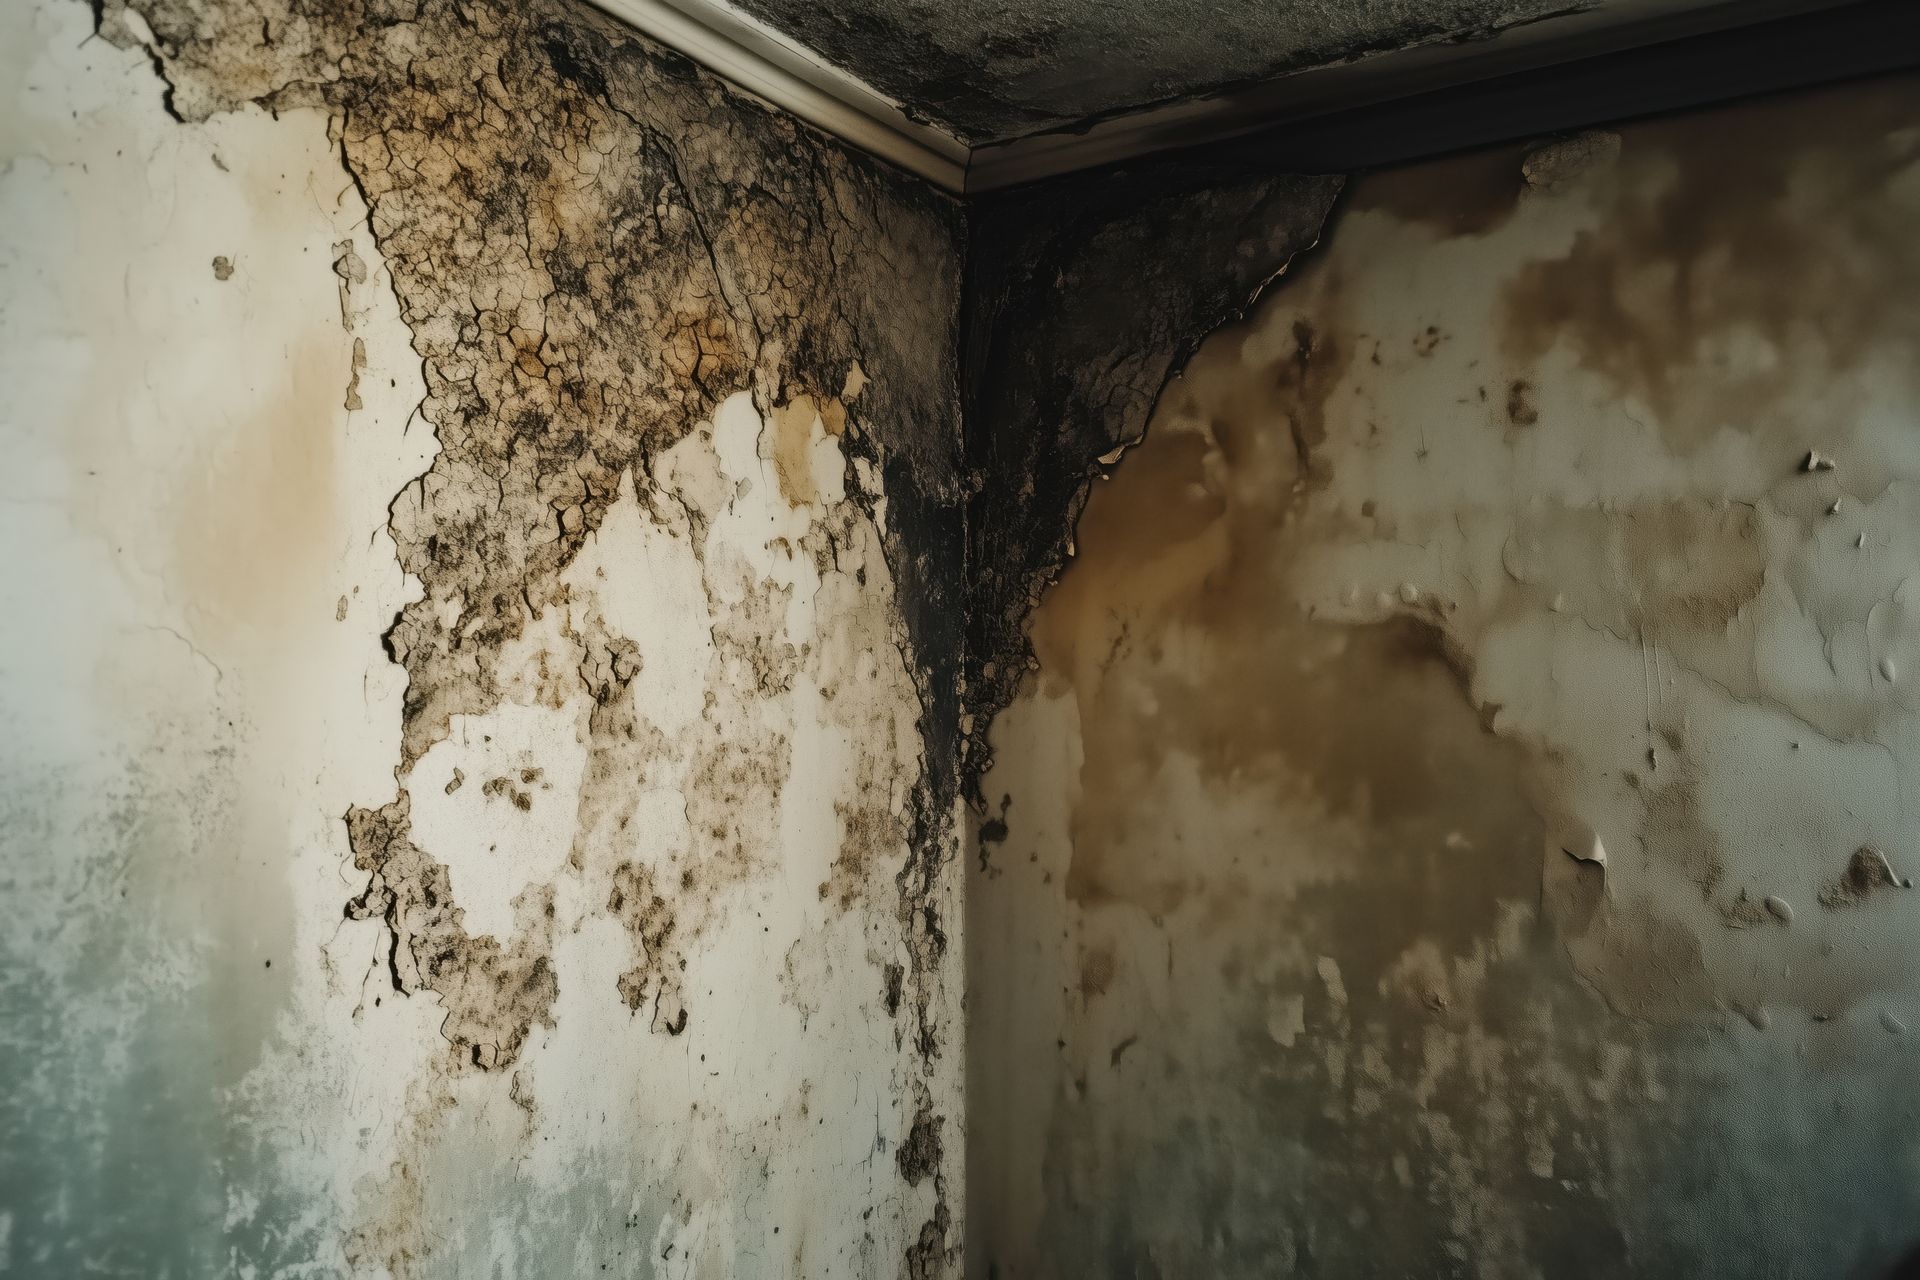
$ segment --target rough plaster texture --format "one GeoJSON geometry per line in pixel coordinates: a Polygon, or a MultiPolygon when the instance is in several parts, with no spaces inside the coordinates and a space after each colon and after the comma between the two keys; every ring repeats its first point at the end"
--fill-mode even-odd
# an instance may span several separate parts
{"type": "Polygon", "coordinates": [[[946,1275],[961,1265],[980,1274],[1881,1275],[1915,1240],[1912,765],[1915,536],[1920,98],[1912,79],[1457,159],[1360,181],[1315,250],[1341,182],[1157,164],[1006,195],[975,207],[964,327],[955,210],[583,14],[556,5],[35,4],[0,19],[10,110],[0,123],[7,546],[31,549],[0,564],[0,875],[13,915],[0,972],[0,1272],[36,1275],[946,1275]],[[962,772],[979,800],[964,936],[954,854],[962,772]]]}
{"type": "MultiPolygon", "coordinates": [[[[996,722],[969,905],[970,1265],[980,1275],[1888,1276],[1920,1243],[1917,944],[1915,592],[1920,581],[1920,82],[1907,77],[1438,162],[1356,181],[1317,250],[1297,258],[1249,320],[1215,332],[1161,397],[1143,440],[1093,486],[1064,571],[1030,621],[1037,666],[996,722]]],[[[1070,438],[1075,464],[1124,441],[1070,438]]]]}
{"type": "Polygon", "coordinates": [[[1591,9],[1605,0],[1297,0],[1281,5],[1243,0],[1050,0],[1014,6],[1002,0],[857,0],[828,6],[793,0],[740,0],[738,5],[972,144],[996,141],[1292,72],[1431,43],[1480,39],[1543,18],[1591,9]]]}
{"type": "Polygon", "coordinates": [[[958,215],[935,195],[837,149],[597,20],[560,5],[35,4],[0,17],[5,423],[0,705],[0,875],[10,915],[0,973],[0,1272],[28,1275],[939,1275],[957,1265],[961,1185],[955,821],[960,496],[957,389],[958,215]]]}

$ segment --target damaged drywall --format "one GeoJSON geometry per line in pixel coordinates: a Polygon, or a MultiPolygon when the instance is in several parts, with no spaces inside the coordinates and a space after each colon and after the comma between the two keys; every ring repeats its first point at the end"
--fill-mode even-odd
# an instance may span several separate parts
{"type": "Polygon", "coordinates": [[[960,1073],[955,803],[962,497],[955,362],[960,219],[941,197],[835,147],[601,19],[564,4],[81,4],[44,0],[8,14],[8,313],[16,470],[5,507],[54,557],[13,566],[8,678],[8,886],[35,928],[9,948],[7,1132],[5,1257],[33,1272],[487,1274],[658,1270],[659,1274],[950,1273],[958,1264],[960,1073]]]}
{"type": "MultiPolygon", "coordinates": [[[[969,907],[970,1257],[981,1274],[1888,1276],[1920,1243],[1915,1102],[1913,774],[1920,744],[1912,697],[1920,315],[1920,82],[1907,76],[1372,174],[1352,184],[1318,248],[1297,258],[1248,320],[1214,332],[1160,397],[1144,437],[1092,488],[1062,571],[1028,623],[1037,665],[993,725],[969,907]]],[[[1030,366],[1135,397],[1124,320],[1090,318],[1117,338],[1105,350],[1035,345],[1030,366]]],[[[1052,419],[1069,473],[1105,448],[1084,410],[1052,419]]],[[[1179,245],[1194,280],[1222,271],[1172,223],[1138,241],[1179,245]]],[[[1136,261],[1113,253],[1101,288],[1065,293],[1118,303],[1136,261]]]]}

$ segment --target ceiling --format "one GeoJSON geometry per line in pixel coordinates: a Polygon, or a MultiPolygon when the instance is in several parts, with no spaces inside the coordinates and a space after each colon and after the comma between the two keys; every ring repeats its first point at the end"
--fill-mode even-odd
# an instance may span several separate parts
{"type": "Polygon", "coordinates": [[[741,8],[902,103],[909,111],[975,146],[1386,50],[1480,37],[1587,4],[1577,0],[927,0],[734,0],[741,8]]]}
{"type": "Polygon", "coordinates": [[[1730,9],[1722,0],[1392,0],[836,0],[733,0],[739,8],[901,103],[908,112],[974,147],[1296,73],[1424,46],[1465,46],[1517,28],[1580,17],[1577,28],[1592,37],[1612,25],[1643,24],[1691,10],[1730,9]]]}
{"type": "Polygon", "coordinates": [[[748,90],[859,147],[955,191],[985,190],[1156,151],[1613,53],[1748,28],[1807,11],[1875,7],[1875,0],[591,0],[748,90]]]}

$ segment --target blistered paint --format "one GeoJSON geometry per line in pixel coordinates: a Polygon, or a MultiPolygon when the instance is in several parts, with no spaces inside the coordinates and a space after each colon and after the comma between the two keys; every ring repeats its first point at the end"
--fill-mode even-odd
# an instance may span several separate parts
{"type": "Polygon", "coordinates": [[[1030,621],[1038,668],[996,724],[969,918],[974,1227],[988,1275],[1885,1275],[1920,1239],[1915,1116],[1915,829],[1912,583],[1920,580],[1920,248],[1920,84],[1909,77],[1418,166],[1356,182],[1318,251],[1298,259],[1249,321],[1214,334],[1163,396],[1145,436],[1094,489],[1071,545],[1076,555],[1030,621]]]}
{"type": "Polygon", "coordinates": [[[958,1256],[959,1085],[950,747],[935,741],[959,629],[930,627],[958,560],[949,471],[958,447],[952,344],[958,258],[951,210],[568,8],[133,6],[88,7],[49,0],[7,11],[4,270],[8,545],[4,650],[6,941],[0,1267],[37,1275],[947,1274],[958,1256]]]}

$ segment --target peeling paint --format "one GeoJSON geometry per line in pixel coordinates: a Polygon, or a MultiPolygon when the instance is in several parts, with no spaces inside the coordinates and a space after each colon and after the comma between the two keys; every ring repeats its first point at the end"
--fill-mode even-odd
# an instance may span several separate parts
{"type": "MultiPolygon", "coordinates": [[[[285,7],[186,2],[102,6],[93,43],[85,6],[46,0],[9,17],[27,127],[8,146],[74,159],[22,195],[39,252],[74,278],[142,279],[175,253],[217,301],[158,307],[192,358],[156,375],[163,329],[129,334],[101,423],[163,414],[181,452],[238,450],[231,467],[167,474],[116,507],[94,505],[92,476],[127,485],[127,463],[105,448],[35,464],[22,481],[118,546],[149,510],[183,513],[176,556],[152,562],[161,640],[227,699],[177,695],[202,719],[170,758],[138,745],[122,802],[136,826],[207,759],[234,757],[209,715],[276,723],[292,672],[332,644],[348,667],[294,737],[257,742],[210,812],[250,803],[270,815],[249,840],[131,841],[140,861],[244,914],[274,896],[218,870],[236,857],[288,899],[276,951],[245,969],[282,988],[208,1017],[247,1049],[216,1094],[169,1064],[167,1113],[222,1137],[156,1147],[153,1169],[192,1164],[199,1203],[170,1214],[35,1215],[16,1246],[51,1265],[144,1256],[177,1273],[525,1274],[653,1267],[663,1274],[951,1274],[959,1259],[959,1151],[937,1135],[960,1125],[954,755],[961,485],[955,355],[960,220],[944,199],[808,133],[599,17],[564,4],[285,7]],[[109,210],[145,183],[222,214],[213,229],[159,219],[83,254],[60,238],[59,201],[109,210]],[[303,345],[297,381],[270,365],[212,369],[204,352],[303,345]],[[226,409],[278,383],[285,405],[226,409]]],[[[92,1199],[104,1184],[54,1137],[136,1097],[138,1073],[8,1119],[35,1135],[6,1176],[92,1199]]],[[[87,352],[109,332],[113,305],[78,289],[48,305],[87,352]]],[[[174,960],[170,980],[188,1002],[220,991],[226,965],[198,950],[174,960]]],[[[139,714],[155,693],[131,676],[127,698],[62,693],[73,714],[139,714]]],[[[56,365],[21,380],[54,422],[75,423],[56,365]]],[[[197,917],[172,899],[151,901],[146,928],[162,946],[197,917]]],[[[196,1032],[142,1029],[145,1056],[172,1064],[196,1032]]],[[[85,1053],[78,1029],[50,1036],[35,1061],[85,1053]]],[[[71,593],[109,591],[97,567],[72,578],[71,593]]],[[[108,878],[69,891],[107,911],[108,878]]]]}
{"type": "Polygon", "coordinates": [[[0,1259],[62,1274],[950,1274],[993,1274],[1883,1274],[1913,1242],[1911,847],[1920,549],[1913,81],[1894,80],[1411,166],[1354,183],[1316,249],[1342,183],[1165,160],[995,196],[972,210],[964,333],[957,210],[561,0],[324,6],[203,0],[36,1],[5,18],[6,369],[13,468],[0,515],[40,555],[5,566],[4,870],[23,928],[6,948],[0,1259]]]}
{"type": "MultiPolygon", "coordinates": [[[[1906,584],[1914,573],[1915,253],[1920,100],[1909,77],[1648,122],[1543,147],[1501,149],[1356,179],[1318,249],[1297,259],[1247,320],[1208,336],[1061,541],[1078,551],[1030,615],[1035,664],[992,726],[984,811],[1005,815],[972,874],[970,1035],[976,1258],[992,1274],[1425,1275],[1885,1275],[1915,1246],[1913,1110],[1900,1032],[1917,1010],[1909,896],[1891,874],[1906,849],[1917,722],[1898,674],[1909,661],[1906,584]]],[[[1118,341],[1103,352],[1048,346],[1030,360],[1123,398],[1134,388],[1118,341]]],[[[1201,276],[1220,264],[1194,251],[1179,269],[1201,276]]]]}

